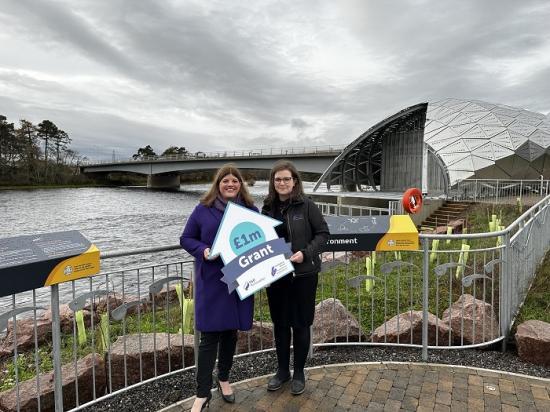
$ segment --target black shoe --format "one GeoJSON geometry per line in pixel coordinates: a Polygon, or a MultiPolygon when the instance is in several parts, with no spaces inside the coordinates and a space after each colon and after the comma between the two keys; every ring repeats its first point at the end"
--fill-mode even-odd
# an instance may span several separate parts
{"type": "Polygon", "coordinates": [[[303,393],[305,390],[305,377],[303,376],[301,377],[293,377],[292,381],[291,382],[291,394],[295,395],[299,395],[303,393]]]}
{"type": "Polygon", "coordinates": [[[233,393],[229,395],[225,395],[222,390],[219,379],[216,380],[217,384],[217,387],[224,401],[228,403],[235,403],[235,394],[233,393]]]}
{"type": "Polygon", "coordinates": [[[269,379],[267,386],[267,390],[271,391],[275,391],[281,388],[283,383],[288,381],[289,379],[290,381],[290,373],[285,374],[287,375],[281,375],[284,377],[280,377],[279,372],[277,372],[274,376],[269,379]]]}
{"type": "Polygon", "coordinates": [[[209,404],[211,399],[212,399],[212,394],[210,391],[207,397],[206,396],[206,400],[201,406],[201,411],[205,409],[205,408],[209,408],[209,404]]]}

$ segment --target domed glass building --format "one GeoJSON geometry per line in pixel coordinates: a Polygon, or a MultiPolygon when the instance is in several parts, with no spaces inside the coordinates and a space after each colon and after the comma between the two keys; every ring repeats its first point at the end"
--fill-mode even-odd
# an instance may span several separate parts
{"type": "Polygon", "coordinates": [[[400,192],[411,187],[420,187],[425,194],[436,195],[444,193],[458,182],[467,178],[490,179],[538,179],[542,175],[546,178],[550,178],[550,118],[542,114],[508,106],[472,100],[447,99],[431,103],[422,103],[405,109],[389,117],[370,128],[345,148],[324,173],[317,183],[315,189],[325,182],[329,190],[332,185],[341,185],[343,191],[365,191],[376,190],[388,192],[400,192]]]}

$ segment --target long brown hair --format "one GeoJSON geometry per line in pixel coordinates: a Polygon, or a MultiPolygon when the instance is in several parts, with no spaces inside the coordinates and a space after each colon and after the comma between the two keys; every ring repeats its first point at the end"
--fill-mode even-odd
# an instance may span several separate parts
{"type": "Polygon", "coordinates": [[[274,181],[275,174],[280,171],[286,170],[290,171],[291,174],[294,179],[294,186],[290,195],[290,200],[298,199],[304,196],[304,194],[301,176],[296,168],[293,163],[285,159],[277,161],[271,170],[270,175],[268,194],[263,204],[272,204],[277,198],[278,194],[276,191],[274,181]]]}
{"type": "Polygon", "coordinates": [[[241,184],[239,192],[239,196],[246,205],[250,207],[254,205],[254,201],[248,191],[246,183],[244,182],[240,171],[234,163],[229,163],[222,166],[217,172],[210,188],[206,194],[201,198],[200,202],[206,206],[211,207],[215,199],[220,195],[219,188],[220,183],[224,177],[230,174],[236,177],[241,184]]]}

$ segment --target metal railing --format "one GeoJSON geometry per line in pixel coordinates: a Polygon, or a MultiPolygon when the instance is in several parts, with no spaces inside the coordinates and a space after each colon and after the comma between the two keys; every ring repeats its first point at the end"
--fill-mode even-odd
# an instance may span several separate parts
{"type": "Polygon", "coordinates": [[[322,214],[326,216],[360,216],[383,215],[394,214],[393,208],[384,208],[365,206],[353,205],[337,204],[322,202],[315,202],[321,211],[322,214]]]}
{"type": "MultiPolygon", "coordinates": [[[[317,293],[317,306],[312,336],[314,347],[341,345],[396,345],[419,348],[425,360],[429,350],[480,347],[506,341],[513,319],[524,299],[537,267],[550,245],[550,195],[531,208],[504,230],[487,233],[452,235],[420,234],[422,249],[408,252],[325,252],[317,293]]],[[[191,259],[111,271],[93,277],[10,296],[8,310],[0,310],[0,332],[7,328],[7,336],[0,340],[1,383],[0,409],[33,408],[40,411],[46,408],[47,396],[38,396],[53,378],[56,410],[81,408],[130,388],[193,366],[198,336],[189,324],[190,303],[193,265],[191,259]]],[[[274,348],[274,343],[265,290],[256,295],[253,332],[239,333],[237,356],[274,348]]],[[[102,254],[102,260],[114,260],[122,256],[178,249],[178,244],[166,247],[102,254]]],[[[321,204],[327,214],[335,210],[321,204]]]]}
{"type": "Polygon", "coordinates": [[[319,146],[295,147],[281,147],[218,151],[175,154],[160,156],[142,156],[134,158],[122,159],[114,159],[82,162],[80,166],[89,166],[99,164],[106,164],[146,162],[183,161],[212,159],[225,158],[229,160],[233,158],[268,156],[308,155],[324,155],[333,153],[337,156],[346,146],[323,145],[319,146]]]}
{"type": "Polygon", "coordinates": [[[542,175],[540,179],[526,180],[500,179],[467,179],[460,181],[449,190],[448,196],[454,200],[479,202],[510,203],[522,202],[526,204],[533,203],[542,198],[550,194],[550,180],[544,180],[542,175]]]}

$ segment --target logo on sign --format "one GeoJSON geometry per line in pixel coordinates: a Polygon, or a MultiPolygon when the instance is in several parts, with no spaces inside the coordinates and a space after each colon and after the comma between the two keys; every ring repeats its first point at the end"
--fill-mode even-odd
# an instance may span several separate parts
{"type": "Polygon", "coordinates": [[[230,239],[232,251],[237,255],[239,255],[254,247],[266,242],[265,234],[259,226],[251,222],[242,222],[234,227],[230,235],[230,239]]]}
{"type": "Polygon", "coordinates": [[[73,272],[73,267],[69,265],[64,268],[64,275],[68,276],[72,274],[73,272]]]}

